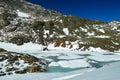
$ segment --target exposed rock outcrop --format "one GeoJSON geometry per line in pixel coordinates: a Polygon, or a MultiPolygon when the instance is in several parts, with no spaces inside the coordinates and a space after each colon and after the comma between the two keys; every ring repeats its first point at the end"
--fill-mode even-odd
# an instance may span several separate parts
{"type": "Polygon", "coordinates": [[[47,63],[49,62],[43,59],[40,59],[30,55],[26,54],[11,52],[9,52],[1,48],[0,49],[0,76],[2,76],[8,74],[12,74],[14,72],[17,74],[21,74],[29,72],[43,72],[47,70],[48,66],[49,63],[47,63]]]}

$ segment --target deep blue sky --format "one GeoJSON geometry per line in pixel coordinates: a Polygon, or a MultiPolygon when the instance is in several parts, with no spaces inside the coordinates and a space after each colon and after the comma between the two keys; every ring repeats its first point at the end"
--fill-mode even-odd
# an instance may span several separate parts
{"type": "Polygon", "coordinates": [[[101,20],[105,21],[118,20],[120,21],[120,0],[26,0],[36,4],[38,4],[46,8],[56,10],[64,14],[71,14],[79,17],[93,19],[101,20]]]}

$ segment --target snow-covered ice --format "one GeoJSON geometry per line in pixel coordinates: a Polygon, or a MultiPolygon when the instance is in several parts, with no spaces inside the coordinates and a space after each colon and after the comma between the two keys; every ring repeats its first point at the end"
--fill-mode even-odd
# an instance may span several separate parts
{"type": "Polygon", "coordinates": [[[66,76],[69,76],[79,74],[84,74],[95,69],[91,68],[90,69],[86,69],[75,71],[65,73],[61,72],[63,73],[59,72],[61,73],[57,72],[59,73],[45,73],[47,72],[39,73],[34,73],[20,74],[12,75],[8,76],[10,75],[0,77],[0,80],[27,80],[25,79],[30,80],[64,80],[69,79],[74,77],[75,76],[68,78],[70,77],[67,78],[66,76]]]}
{"type": "MultiPolygon", "coordinates": [[[[70,79],[71,78],[65,80],[120,80],[120,62],[115,62],[117,63],[113,63],[109,65],[103,67],[99,69],[97,69],[93,71],[87,73],[83,75],[80,75],[76,77],[75,75],[75,77],[70,79]]],[[[76,73],[76,75],[77,75],[77,74],[76,73]]]]}
{"type": "Polygon", "coordinates": [[[67,55],[62,55],[57,58],[60,59],[69,59],[67,60],[72,59],[77,59],[84,58],[84,56],[79,56],[76,54],[67,54],[69,55],[65,54],[67,55]]]}
{"type": "Polygon", "coordinates": [[[0,80],[27,80],[25,79],[30,80],[49,80],[47,79],[52,80],[97,80],[95,79],[100,80],[119,80],[120,78],[120,73],[119,75],[120,71],[120,67],[119,69],[120,65],[120,62],[115,62],[117,63],[112,63],[109,65],[107,65],[101,68],[97,69],[91,68],[85,69],[74,71],[69,72],[65,73],[62,72],[58,73],[32,73],[22,74],[12,75],[8,76],[10,75],[0,77],[0,80]]]}
{"type": "Polygon", "coordinates": [[[61,66],[56,62],[51,62],[49,65],[49,67],[54,66],[61,66]]]}
{"type": "Polygon", "coordinates": [[[77,59],[75,60],[71,60],[65,61],[67,60],[61,61],[58,62],[58,64],[62,67],[64,67],[67,68],[65,67],[70,68],[83,68],[90,67],[90,65],[86,60],[82,59],[77,59]]]}
{"type": "Polygon", "coordinates": [[[92,56],[89,56],[88,58],[96,61],[105,62],[118,61],[120,61],[120,55],[96,55],[92,56]]]}

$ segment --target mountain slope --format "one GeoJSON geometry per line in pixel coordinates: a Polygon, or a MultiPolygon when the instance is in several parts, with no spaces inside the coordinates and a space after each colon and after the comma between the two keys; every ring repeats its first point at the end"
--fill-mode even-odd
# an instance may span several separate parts
{"type": "Polygon", "coordinates": [[[88,19],[80,18],[70,15],[63,15],[60,13],[56,11],[46,9],[42,7],[28,2],[24,0],[0,0],[1,1],[0,6],[0,41],[4,42],[8,42],[13,43],[19,45],[30,42],[41,44],[46,47],[51,44],[54,44],[54,47],[62,47],[80,50],[88,50],[101,49],[111,51],[115,51],[120,49],[120,22],[117,21],[105,22],[97,20],[92,20],[88,19]]]}

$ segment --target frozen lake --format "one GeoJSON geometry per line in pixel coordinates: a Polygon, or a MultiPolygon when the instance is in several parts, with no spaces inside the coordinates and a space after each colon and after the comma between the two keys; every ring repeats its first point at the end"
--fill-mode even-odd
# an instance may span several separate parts
{"type": "Polygon", "coordinates": [[[96,80],[95,77],[96,76],[97,76],[97,80],[118,80],[120,79],[119,75],[120,71],[119,69],[120,65],[120,56],[119,52],[116,53],[104,51],[79,51],[66,49],[60,48],[55,49],[51,49],[48,51],[41,51],[41,46],[36,44],[33,44],[31,43],[20,46],[15,45],[15,44],[0,42],[0,48],[3,48],[9,51],[17,52],[21,52],[26,54],[30,54],[39,58],[43,58],[49,61],[50,62],[49,67],[47,72],[39,73],[34,73],[20,74],[16,74],[4,76],[0,77],[0,80],[49,80],[47,79],[52,80],[96,80]],[[104,75],[105,73],[105,77],[104,75]]]}

